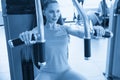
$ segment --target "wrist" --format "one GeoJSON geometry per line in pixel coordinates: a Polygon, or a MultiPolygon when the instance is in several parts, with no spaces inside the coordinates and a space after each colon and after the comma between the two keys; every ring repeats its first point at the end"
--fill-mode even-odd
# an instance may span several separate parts
{"type": "Polygon", "coordinates": [[[31,31],[33,34],[38,32],[37,29],[37,27],[33,28],[31,31]]]}

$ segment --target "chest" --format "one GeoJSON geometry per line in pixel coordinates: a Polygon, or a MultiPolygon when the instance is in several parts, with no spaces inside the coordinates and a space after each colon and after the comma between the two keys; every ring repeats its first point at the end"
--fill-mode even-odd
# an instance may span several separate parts
{"type": "Polygon", "coordinates": [[[51,42],[56,43],[60,43],[58,44],[62,43],[61,44],[63,43],[67,43],[69,40],[69,36],[67,32],[63,29],[60,28],[56,30],[45,29],[45,36],[46,42],[50,42],[53,43],[51,42]]]}

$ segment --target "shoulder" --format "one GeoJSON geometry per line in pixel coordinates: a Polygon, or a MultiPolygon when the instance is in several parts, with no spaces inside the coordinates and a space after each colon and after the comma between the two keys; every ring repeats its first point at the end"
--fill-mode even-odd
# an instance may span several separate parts
{"type": "Polygon", "coordinates": [[[60,28],[66,31],[67,33],[70,28],[70,26],[64,25],[60,25],[60,28]]]}

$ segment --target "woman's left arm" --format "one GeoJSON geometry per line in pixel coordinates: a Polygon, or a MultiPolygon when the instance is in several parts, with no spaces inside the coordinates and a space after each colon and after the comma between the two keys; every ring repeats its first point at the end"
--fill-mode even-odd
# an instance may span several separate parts
{"type": "Polygon", "coordinates": [[[65,28],[68,34],[81,38],[84,38],[84,27],[80,26],[65,26],[65,28]]]}
{"type": "MultiPolygon", "coordinates": [[[[82,26],[65,26],[65,28],[68,33],[68,34],[81,38],[85,38],[84,27],[82,26]]],[[[105,31],[103,27],[101,26],[93,26],[93,27],[92,31],[90,28],[89,31],[90,29],[89,33],[90,31],[90,36],[93,37],[102,37],[105,33],[105,31]],[[93,34],[96,33],[95,35],[93,34]],[[94,30],[94,31],[93,32],[93,30],[94,30]]]]}
{"type": "Polygon", "coordinates": [[[87,15],[86,14],[84,10],[81,5],[80,6],[76,0],[72,0],[73,4],[78,12],[78,13],[82,15],[83,20],[84,24],[83,22],[84,26],[84,36],[83,33],[82,34],[81,30],[77,30],[79,29],[75,30],[71,28],[67,28],[68,32],[73,35],[80,37],[84,37],[85,35],[85,38],[90,38],[92,34],[93,37],[94,35],[94,29],[98,37],[103,35],[105,32],[103,28],[99,26],[100,27],[95,27],[93,26],[92,30],[90,29],[92,25],[91,25],[87,15]],[[92,32],[92,33],[91,34],[91,32],[92,32]]]}

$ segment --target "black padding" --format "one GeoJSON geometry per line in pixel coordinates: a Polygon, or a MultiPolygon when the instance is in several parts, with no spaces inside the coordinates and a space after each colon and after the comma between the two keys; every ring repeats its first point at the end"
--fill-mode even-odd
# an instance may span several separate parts
{"type": "Polygon", "coordinates": [[[7,14],[31,14],[35,13],[35,0],[6,0],[6,3],[7,7],[6,5],[7,10],[7,14]]]}

